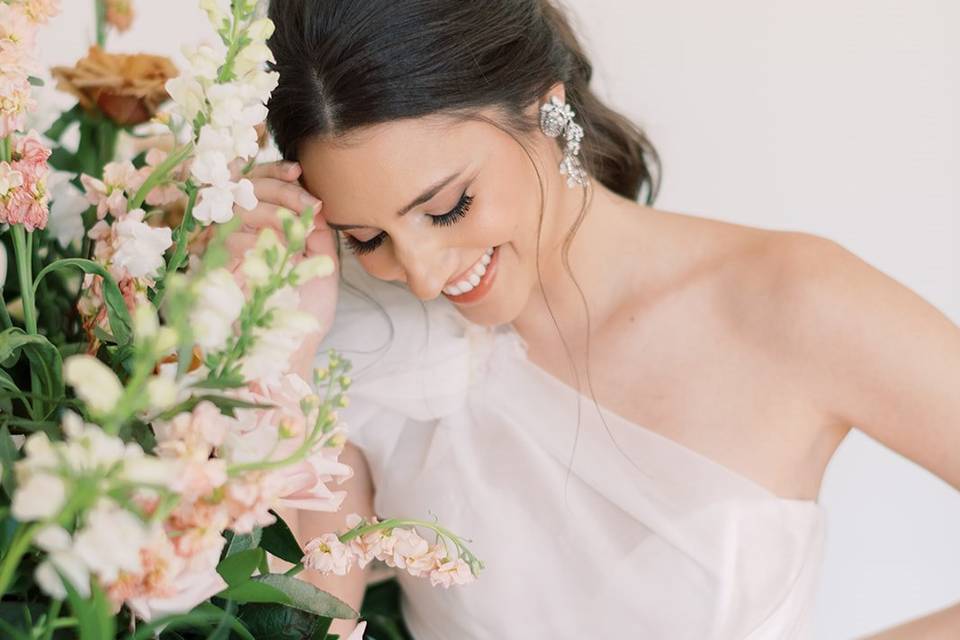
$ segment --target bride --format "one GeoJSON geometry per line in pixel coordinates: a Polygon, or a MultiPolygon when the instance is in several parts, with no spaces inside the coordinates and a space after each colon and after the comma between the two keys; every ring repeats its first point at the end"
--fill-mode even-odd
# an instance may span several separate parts
{"type": "MultiPolygon", "coordinates": [[[[248,245],[257,228],[277,223],[276,206],[319,212],[308,251],[339,255],[340,281],[323,279],[303,298],[325,325],[300,352],[304,372],[331,346],[355,362],[351,404],[341,415],[351,435],[343,459],[356,469],[338,514],[299,514],[292,524],[303,539],[346,528],[346,515],[436,519],[467,538],[487,567],[475,583],[446,590],[400,574],[403,614],[415,640],[510,638],[778,639],[806,637],[822,557],[825,523],[818,492],[826,464],[854,426],[960,488],[960,429],[960,330],[933,306],[834,242],[811,234],[749,227],[653,208],[660,176],[658,155],[643,133],[590,92],[591,65],[562,12],[546,0],[272,1],[269,11],[277,29],[270,42],[281,78],[269,105],[271,129],[286,161],[254,169],[259,208],[241,214],[246,228],[231,240],[235,252],[248,245]]],[[[889,631],[883,638],[936,637],[960,626],[957,606],[889,631]]],[[[357,570],[344,577],[303,575],[359,609],[368,575],[357,570]]],[[[355,623],[340,620],[331,631],[348,634],[355,623]]]]}

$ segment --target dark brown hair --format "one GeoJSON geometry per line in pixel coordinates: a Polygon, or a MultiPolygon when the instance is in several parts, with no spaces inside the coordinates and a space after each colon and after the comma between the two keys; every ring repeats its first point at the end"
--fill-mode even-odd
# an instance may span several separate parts
{"type": "MultiPolygon", "coordinates": [[[[281,152],[287,160],[297,160],[299,144],[311,138],[339,139],[365,127],[391,121],[443,113],[466,119],[482,119],[511,135],[530,155],[522,139],[540,125],[525,112],[558,82],[564,83],[566,97],[584,131],[581,159],[590,176],[623,197],[637,201],[645,187],[647,205],[655,202],[663,172],[655,148],[635,124],[603,103],[590,88],[593,68],[564,12],[550,0],[270,0],[269,16],[277,27],[268,44],[274,55],[280,82],[270,98],[268,123],[281,152]],[[476,115],[478,111],[493,107],[500,116],[497,123],[476,115]]],[[[591,334],[589,308],[568,262],[569,246],[589,207],[585,189],[583,207],[562,248],[563,264],[577,288],[586,312],[586,334],[591,334]]],[[[547,298],[547,306],[570,360],[575,362],[547,298]]],[[[587,379],[594,402],[600,412],[587,368],[587,379]]],[[[575,366],[571,367],[579,391],[580,381],[575,366]]],[[[538,174],[542,196],[544,182],[538,174]]],[[[585,356],[589,364],[589,339],[585,356]]]]}

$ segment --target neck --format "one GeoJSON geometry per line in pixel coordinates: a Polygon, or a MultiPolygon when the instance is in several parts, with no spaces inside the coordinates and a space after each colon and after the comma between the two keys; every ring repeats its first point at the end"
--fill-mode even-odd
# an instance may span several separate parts
{"type": "Polygon", "coordinates": [[[545,217],[539,252],[540,281],[535,283],[529,302],[519,316],[511,323],[516,331],[529,344],[551,349],[562,346],[557,332],[559,328],[568,345],[576,350],[631,298],[631,278],[644,267],[637,261],[637,256],[647,255],[641,244],[647,216],[652,210],[614,193],[593,179],[587,189],[586,211],[569,246],[568,257],[569,271],[564,264],[564,241],[573,230],[584,202],[584,189],[569,189],[562,183],[554,210],[556,221],[549,224],[545,217]]]}

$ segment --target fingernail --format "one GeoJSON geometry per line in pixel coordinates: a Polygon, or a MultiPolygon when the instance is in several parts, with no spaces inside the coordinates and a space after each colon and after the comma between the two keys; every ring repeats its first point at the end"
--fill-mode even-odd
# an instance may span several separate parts
{"type": "Polygon", "coordinates": [[[318,210],[318,206],[322,203],[318,199],[307,193],[303,193],[301,197],[302,202],[305,207],[308,207],[312,210],[318,210]]]}

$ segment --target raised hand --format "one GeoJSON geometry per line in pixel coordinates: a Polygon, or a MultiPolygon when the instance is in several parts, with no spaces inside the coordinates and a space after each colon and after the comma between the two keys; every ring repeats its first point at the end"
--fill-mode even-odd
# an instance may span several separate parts
{"type": "Polygon", "coordinates": [[[227,246],[231,255],[231,269],[235,269],[242,261],[244,253],[255,244],[257,236],[261,229],[268,227],[275,229],[279,237],[283,237],[282,224],[277,214],[277,209],[282,206],[299,214],[309,207],[314,210],[314,229],[306,239],[305,256],[325,255],[330,257],[337,267],[332,275],[311,280],[299,287],[301,298],[300,309],[311,313],[320,323],[320,330],[308,337],[293,364],[294,370],[307,378],[318,345],[332,325],[337,298],[339,270],[336,260],[334,231],[328,227],[320,212],[323,203],[305,190],[298,182],[302,170],[298,163],[281,161],[258,165],[246,176],[253,183],[255,194],[260,203],[250,212],[236,206],[235,213],[243,223],[242,228],[227,239],[227,246]]]}

